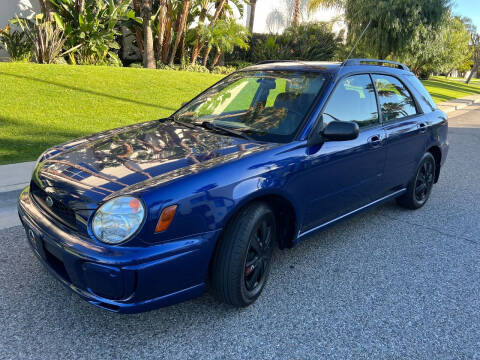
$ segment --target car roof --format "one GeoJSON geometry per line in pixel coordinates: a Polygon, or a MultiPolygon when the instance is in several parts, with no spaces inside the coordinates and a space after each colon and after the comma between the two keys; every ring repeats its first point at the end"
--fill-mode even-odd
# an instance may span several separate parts
{"type": "Polygon", "coordinates": [[[342,63],[338,62],[308,61],[294,60],[277,60],[265,61],[245,68],[240,71],[308,71],[333,73],[340,72],[341,75],[349,73],[360,72],[374,72],[395,73],[412,74],[406,65],[400,63],[389,61],[373,59],[350,59],[342,63]]]}

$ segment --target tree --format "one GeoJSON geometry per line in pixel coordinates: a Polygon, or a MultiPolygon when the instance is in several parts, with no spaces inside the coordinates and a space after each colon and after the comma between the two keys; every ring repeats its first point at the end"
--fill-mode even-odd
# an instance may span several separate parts
{"type": "Polygon", "coordinates": [[[143,66],[146,68],[156,68],[155,62],[154,49],[153,35],[151,22],[152,20],[152,0],[142,0],[141,7],[141,15],[143,23],[143,60],[143,66]]]}
{"type": "Polygon", "coordinates": [[[235,19],[230,18],[226,20],[221,20],[216,23],[212,30],[211,40],[207,47],[216,49],[216,53],[212,62],[211,67],[216,66],[221,55],[225,53],[229,53],[233,52],[234,48],[237,47],[241,49],[248,49],[249,31],[244,27],[236,23],[235,19]]]}
{"type": "Polygon", "coordinates": [[[191,0],[186,0],[183,2],[183,6],[180,17],[177,17],[178,20],[179,18],[178,25],[176,28],[176,33],[175,42],[170,55],[169,65],[173,66],[176,53],[179,45],[182,38],[183,32],[185,28],[187,18],[190,8],[191,0]]]}
{"type": "Polygon", "coordinates": [[[266,21],[267,29],[270,34],[278,34],[285,26],[285,21],[283,15],[278,9],[273,9],[267,16],[266,21]]]}
{"type": "Polygon", "coordinates": [[[448,10],[449,0],[346,0],[344,7],[348,33],[347,42],[351,44],[355,43],[364,30],[369,25],[359,45],[359,50],[376,57],[382,59],[399,54],[404,47],[410,42],[419,26],[431,26],[433,30],[439,25],[443,17],[448,10]]]}
{"type": "Polygon", "coordinates": [[[164,39],[166,24],[167,18],[166,20],[167,10],[167,0],[160,0],[160,6],[158,20],[157,46],[157,57],[156,55],[157,60],[161,60],[162,56],[163,49],[164,39]]]}
{"type": "Polygon", "coordinates": [[[299,22],[300,6],[300,0],[294,0],[293,5],[292,20],[292,24],[296,26],[299,22]]]}
{"type": "Polygon", "coordinates": [[[472,52],[472,56],[473,66],[466,80],[466,83],[469,84],[474,74],[477,73],[480,67],[480,35],[477,31],[477,28],[475,27],[470,19],[464,19],[464,24],[465,22],[466,27],[470,34],[470,47],[472,52]]]}
{"type": "Polygon", "coordinates": [[[462,20],[457,17],[453,17],[448,13],[444,18],[439,27],[435,29],[430,26],[426,26],[420,25],[417,29],[415,34],[408,45],[403,50],[401,54],[397,59],[408,64],[412,71],[419,76],[424,78],[435,72],[447,75],[456,69],[460,69],[471,56],[469,45],[470,36],[462,20]]]}
{"type": "Polygon", "coordinates": [[[321,8],[325,9],[332,8],[340,8],[338,9],[344,8],[345,4],[346,4],[346,0],[309,0],[307,6],[309,11],[312,12],[317,10],[321,8]]]}
{"type": "Polygon", "coordinates": [[[250,0],[250,9],[248,23],[248,28],[251,34],[252,32],[253,34],[254,21],[255,17],[255,13],[257,0],[250,0]]]}
{"type": "Polygon", "coordinates": [[[212,0],[201,0],[197,3],[200,9],[199,14],[199,18],[195,34],[195,39],[194,46],[192,51],[191,64],[195,64],[203,46],[201,42],[201,34],[203,30],[204,25],[207,15],[208,10],[208,6],[212,0]]]}

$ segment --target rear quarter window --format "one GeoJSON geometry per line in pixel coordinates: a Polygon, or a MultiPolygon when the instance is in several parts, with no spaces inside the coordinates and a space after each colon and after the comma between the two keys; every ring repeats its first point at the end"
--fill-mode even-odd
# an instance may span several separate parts
{"type": "MultiPolygon", "coordinates": [[[[429,113],[438,109],[433,99],[420,80],[414,75],[407,75],[409,76],[405,76],[406,80],[410,83],[409,84],[413,86],[422,99],[424,104],[428,107],[429,113]]],[[[421,107],[424,108],[424,106],[421,107]]]]}

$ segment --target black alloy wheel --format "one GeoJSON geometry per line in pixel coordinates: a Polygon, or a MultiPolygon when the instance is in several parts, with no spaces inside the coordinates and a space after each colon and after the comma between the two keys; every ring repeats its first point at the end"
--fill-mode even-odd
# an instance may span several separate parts
{"type": "Polygon", "coordinates": [[[397,198],[397,203],[402,206],[409,209],[417,209],[423,206],[428,200],[435,182],[436,164],[435,160],[432,154],[428,152],[422,158],[418,166],[414,177],[407,187],[406,193],[397,198]]]}
{"type": "Polygon", "coordinates": [[[237,307],[244,307],[253,303],[261,293],[268,278],[274,246],[276,239],[276,220],[273,210],[264,202],[255,202],[248,205],[236,215],[226,228],[225,232],[219,242],[213,258],[210,274],[211,286],[213,295],[219,300],[237,307]]]}

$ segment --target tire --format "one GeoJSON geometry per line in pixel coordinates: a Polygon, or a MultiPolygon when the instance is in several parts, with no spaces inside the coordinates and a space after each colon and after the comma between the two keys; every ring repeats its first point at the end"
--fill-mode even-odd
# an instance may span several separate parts
{"type": "Polygon", "coordinates": [[[406,193],[397,198],[397,203],[403,207],[414,210],[423,206],[427,201],[430,195],[434,183],[436,167],[435,159],[431,153],[427,152],[422,158],[420,162],[414,177],[408,185],[406,193]]]}
{"type": "Polygon", "coordinates": [[[260,296],[269,275],[271,258],[276,237],[276,223],[274,213],[266,203],[256,202],[241,210],[229,224],[216,249],[211,270],[211,286],[213,294],[219,301],[238,307],[245,307],[251,304],[260,296]]]}

